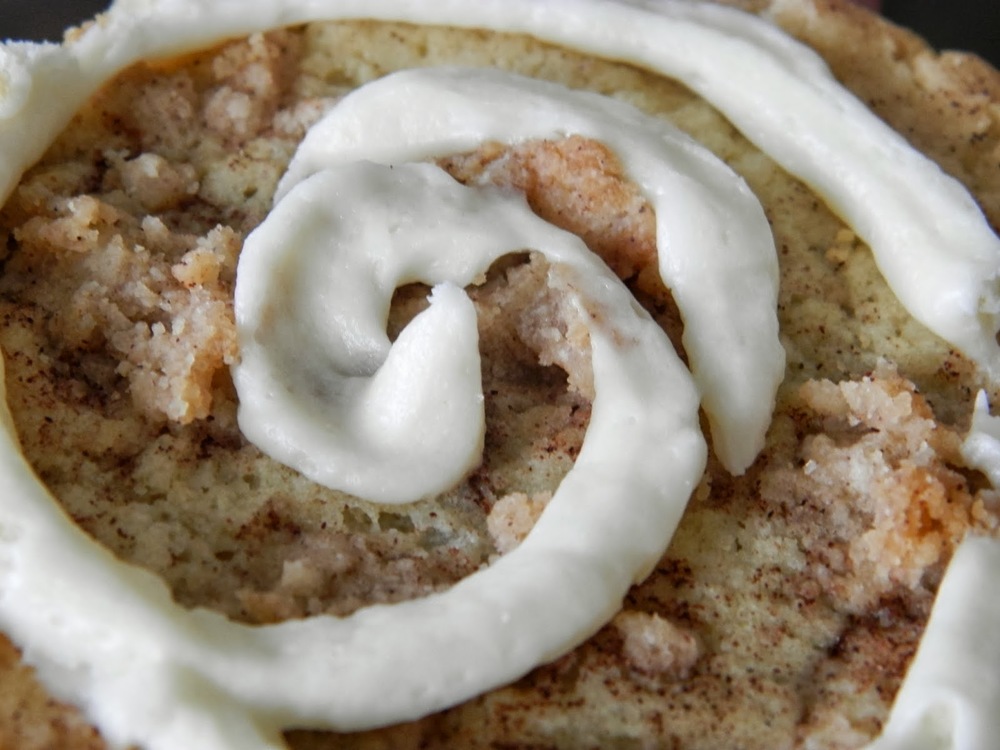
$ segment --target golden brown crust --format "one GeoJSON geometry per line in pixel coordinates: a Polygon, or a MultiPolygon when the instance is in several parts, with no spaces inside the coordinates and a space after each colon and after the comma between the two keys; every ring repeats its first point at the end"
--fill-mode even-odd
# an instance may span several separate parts
{"type": "Polygon", "coordinates": [[[973,192],[996,229],[1000,227],[1000,196],[996,178],[1000,162],[1000,72],[976,55],[956,51],[936,52],[921,38],[845,0],[813,0],[807,4],[795,0],[772,0],[768,11],[783,28],[818,51],[825,58],[837,77],[916,147],[926,153],[973,192]]]}

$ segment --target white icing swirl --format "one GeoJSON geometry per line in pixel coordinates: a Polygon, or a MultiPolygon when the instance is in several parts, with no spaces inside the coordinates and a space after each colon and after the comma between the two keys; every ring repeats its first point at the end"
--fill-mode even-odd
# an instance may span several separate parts
{"type": "MultiPolygon", "coordinates": [[[[512,223],[507,235],[484,252],[446,258],[444,276],[478,275],[498,253],[538,245],[554,260],[550,282],[582,308],[590,333],[595,393],[590,426],[580,454],[530,535],[517,549],[443,593],[391,606],[369,606],[346,618],[318,617],[255,629],[204,611],[186,611],[172,602],[161,581],[120,562],[89,540],[46,496],[17,452],[7,421],[0,489],[7,497],[0,520],[9,542],[5,550],[4,627],[21,642],[33,645],[27,656],[64,696],[86,706],[112,742],[139,742],[151,748],[264,748],[280,727],[304,725],[321,728],[356,729],[418,717],[509,681],[590,635],[616,611],[628,587],[644,577],[660,556],[704,467],[705,447],[698,423],[696,390],[663,331],[635,304],[623,284],[574,237],[539,221],[522,202],[495,191],[472,191],[434,167],[415,165],[391,169],[364,163],[321,172],[297,186],[274,210],[261,231],[301,217],[302,209],[369,213],[378,204],[404,210],[414,196],[431,193],[439,204],[420,206],[429,224],[477,206],[512,223]],[[139,690],[136,679],[156,688],[139,690]]],[[[438,293],[460,296],[459,290],[442,286],[438,293]]],[[[251,268],[261,260],[249,247],[251,268]]]]}
{"type": "Polygon", "coordinates": [[[481,461],[485,425],[475,311],[466,295],[443,282],[468,285],[498,253],[525,248],[537,235],[523,229],[525,207],[467,191],[450,191],[450,203],[436,193],[441,178],[421,173],[408,183],[416,191],[392,204],[385,199],[403,188],[391,175],[358,166],[336,179],[314,179],[280,202],[265,222],[247,239],[240,257],[235,300],[242,360],[232,371],[240,399],[240,425],[244,435],[266,452],[321,484],[383,503],[407,502],[450,489],[481,461]],[[391,347],[385,328],[393,292],[398,286],[419,281],[437,285],[428,310],[414,318],[391,347]],[[505,233],[488,231],[499,222],[505,233]]]}
{"type": "Polygon", "coordinates": [[[824,197],[872,248],[877,264],[902,303],[916,319],[970,356],[995,376],[1000,376],[1000,350],[994,336],[1000,325],[1000,244],[967,191],[892,130],[835,80],[820,57],[762,19],[718,5],[680,0],[498,0],[418,2],[411,0],[253,0],[221,0],[209,4],[199,0],[118,0],[98,24],[66,47],[53,48],[16,64],[15,77],[31,76],[33,93],[17,113],[19,125],[0,133],[0,151],[8,160],[0,176],[0,195],[7,196],[22,170],[36,159],[92,91],[111,74],[140,59],[183,52],[232,36],[318,19],[370,18],[525,33],[544,40],[635,64],[677,78],[717,107],[747,138],[824,197]]]}
{"type": "Polygon", "coordinates": [[[658,11],[675,22],[663,24],[655,40],[647,35],[625,59],[675,74],[708,101],[716,104],[750,141],[817,192],[871,248],[880,271],[909,314],[985,368],[993,378],[1000,378],[1000,349],[995,338],[1000,325],[1000,243],[967,190],[917,150],[836,82],[821,58],[772,26],[736,20],[725,8],[709,4],[646,0],[634,0],[637,6],[658,11]],[[702,65],[708,60],[716,69],[709,73],[702,65]],[[706,23],[714,32],[702,34],[706,23]]]}
{"type": "Polygon", "coordinates": [[[955,553],[939,589],[931,617],[926,627],[917,653],[897,696],[890,718],[881,737],[865,750],[973,750],[997,746],[1000,701],[1000,600],[992,591],[1000,565],[1000,544],[994,539],[973,537],[965,540],[955,553]]]}
{"type": "MultiPolygon", "coordinates": [[[[302,725],[349,728],[402,720],[461,699],[484,686],[509,680],[578,639],[613,613],[606,603],[646,569],[670,535],[692,481],[647,450],[676,441],[680,452],[696,463],[703,447],[690,411],[695,394],[664,339],[639,317],[625,322],[638,346],[616,346],[610,329],[591,329],[598,398],[584,451],[531,536],[517,552],[439,596],[390,607],[370,607],[343,621],[324,617],[258,629],[236,625],[215,614],[180,610],[157,578],[118,561],[76,529],[34,477],[19,452],[6,406],[0,433],[0,620],[53,691],[84,706],[113,743],[142,742],[151,748],[280,748],[279,727],[302,725]],[[489,621],[493,651],[482,653],[483,640],[458,638],[446,623],[468,617],[489,621]],[[556,596],[578,630],[551,629],[541,605],[556,596]],[[619,491],[643,496],[647,514],[624,514],[605,500],[619,491]],[[622,364],[650,358],[643,366],[666,367],[666,383],[622,364]],[[396,679],[408,670],[431,677],[430,683],[396,679]],[[677,403],[663,395],[671,390],[691,396],[677,403]],[[525,642],[518,634],[535,629],[543,635],[525,642]],[[678,434],[664,434],[657,424],[678,425],[678,434]],[[662,411],[654,423],[642,421],[649,411],[662,411]],[[611,445],[597,434],[624,437],[611,445]],[[607,536],[607,547],[588,546],[607,536]]],[[[1000,349],[993,338],[1000,315],[997,287],[1000,245],[968,194],[840,88],[817,57],[765,23],[727,9],[669,0],[629,4],[599,0],[449,0],[422,3],[403,0],[218,0],[119,0],[106,17],[69,45],[5,51],[0,66],[6,92],[0,107],[0,194],[5,196],[93,90],[110,75],[140,58],[181,52],[230,36],[313,19],[374,18],[523,32],[678,77],[720,109],[745,135],[824,196],[870,245],[889,283],[912,315],[970,355],[993,375],[1000,373],[1000,349]]],[[[982,737],[998,737],[995,684],[965,704],[976,707],[958,721],[937,722],[939,704],[922,698],[934,681],[961,679],[965,673],[927,668],[925,654],[941,645],[934,633],[943,632],[953,660],[978,673],[1000,674],[999,657],[974,636],[1000,619],[992,607],[973,609],[978,621],[964,614],[998,566],[993,541],[963,545],[950,578],[964,583],[943,586],[944,619],[935,611],[927,643],[897,704],[886,737],[943,737],[938,747],[978,748],[982,737]]],[[[552,277],[585,306],[618,288],[596,289],[573,267],[552,277]]],[[[447,304],[462,309],[457,290],[442,288],[447,304]]],[[[336,177],[326,172],[301,184],[303,190],[336,177]]]]}
{"type": "Polygon", "coordinates": [[[961,452],[967,466],[983,472],[989,479],[994,488],[1000,489],[1000,418],[990,415],[988,399],[985,392],[981,391],[977,394],[971,426],[961,448],[961,452]]]}
{"type": "Polygon", "coordinates": [[[436,158],[494,141],[512,144],[525,140],[583,135],[609,146],[656,211],[659,268],[685,319],[684,344],[710,420],[716,452],[729,471],[742,474],[763,447],[777,388],[784,374],[784,352],[779,341],[777,315],[778,268],[770,229],[759,202],[742,180],[706,149],[670,125],[615,100],[493,70],[439,69],[403,71],[366,85],[345,98],[306,135],[278,189],[278,199],[304,177],[323,167],[365,159],[387,164],[436,158]]]}

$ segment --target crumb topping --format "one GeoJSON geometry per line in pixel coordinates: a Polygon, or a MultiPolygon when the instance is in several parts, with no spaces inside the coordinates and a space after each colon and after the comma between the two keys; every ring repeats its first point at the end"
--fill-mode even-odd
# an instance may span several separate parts
{"type": "MultiPolygon", "coordinates": [[[[182,605],[211,607],[235,619],[263,623],[398,601],[445,587],[520,543],[581,448],[593,392],[586,332],[547,281],[557,270],[529,252],[500,260],[470,295],[478,308],[487,414],[486,461],[463,485],[437,501],[387,509],[314,486],[260,455],[239,433],[228,367],[238,355],[232,309],[235,268],[242,241],[268,211],[274,189],[304,131],[351,88],[395,68],[446,62],[496,66],[618,96],[679,125],[720,154],[762,200],[774,230],[782,274],[779,314],[789,367],[765,453],[743,478],[727,475],[713,458],[668,552],[647,580],[633,588],[620,615],[580,648],[512,685],[418,722],[360,735],[290,734],[293,747],[539,747],[622,746],[854,748],[877,735],[917,642],[943,568],[965,533],[997,534],[998,498],[979,475],[964,468],[958,450],[979,383],[973,366],[908,317],[879,277],[867,248],[812,194],[748,144],[718,113],[672,82],[518,37],[387,24],[322,24],[258,35],[180,60],[136,66],[98,94],[0,210],[4,271],[0,279],[0,339],[7,365],[7,387],[24,449],[34,467],[77,523],[116,553],[163,576],[182,605]]],[[[683,321],[657,274],[653,214],[606,147],[573,137],[506,148],[493,144],[440,161],[460,181],[520,190],[541,216],[578,234],[616,271],[679,347],[683,321]]],[[[995,79],[973,64],[933,59],[904,36],[888,36],[898,53],[887,77],[837,61],[838,74],[862,87],[880,112],[931,150],[947,151],[946,166],[975,188],[996,224],[994,121],[971,110],[992,96],[995,79]],[[962,93],[959,125],[948,119],[946,140],[932,141],[910,85],[915,78],[932,88],[935,103],[962,93]]],[[[1,642],[0,745],[97,749],[101,740],[75,713],[43,694],[6,642],[1,642]]],[[[827,51],[850,48],[850,12],[840,0],[815,0],[816,15],[797,15],[790,3],[771,4],[781,22],[827,51]]],[[[416,285],[397,290],[388,327],[391,338],[426,304],[427,289],[416,285]]],[[[872,44],[874,59],[896,54],[872,44]]]]}
{"type": "Polygon", "coordinates": [[[768,475],[761,492],[764,498],[786,507],[790,513],[820,517],[803,526],[802,546],[814,557],[818,577],[829,579],[829,589],[851,612],[865,612],[884,597],[905,595],[926,606],[957,544],[969,533],[992,534],[996,529],[999,494],[992,489],[971,487],[959,453],[961,434],[935,421],[927,401],[887,363],[859,380],[835,384],[827,380],[808,381],[798,390],[800,427],[807,432],[801,443],[798,468],[768,475]]]}

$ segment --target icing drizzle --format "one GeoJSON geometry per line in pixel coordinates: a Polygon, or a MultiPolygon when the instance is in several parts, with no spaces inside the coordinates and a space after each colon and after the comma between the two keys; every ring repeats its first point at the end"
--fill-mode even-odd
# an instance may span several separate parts
{"type": "MultiPolygon", "coordinates": [[[[300,725],[352,728],[407,719],[510,679],[581,638],[615,611],[607,602],[645,572],[669,539],[704,454],[694,409],[696,391],[662,337],[639,315],[590,329],[598,394],[584,452],[559,492],[594,499],[583,507],[554,501],[519,551],[436,598],[365,609],[348,619],[320,618],[259,628],[236,625],[213,613],[181,611],[157,578],[119,562],[84,536],[60,511],[21,457],[6,406],[0,438],[0,570],[3,580],[0,620],[54,691],[85,706],[112,742],[142,742],[151,747],[280,747],[279,728],[300,725]],[[517,636],[539,626],[540,603],[565,590],[564,606],[579,629],[542,641],[517,636]],[[440,615],[489,617],[494,651],[483,654],[481,642],[454,642],[440,615]],[[653,518],[616,512],[610,518],[597,489],[642,495],[653,518]],[[626,560],[590,547],[591,534],[576,535],[581,523],[637,547],[626,560]],[[377,700],[363,690],[329,691],[347,673],[379,684],[377,700]],[[599,451],[605,431],[629,437],[627,466],[619,465],[623,453],[599,451]],[[638,460],[649,445],[675,445],[685,461],[638,460]],[[398,679],[397,658],[425,674],[440,670],[432,685],[398,679]],[[510,609],[505,581],[515,581],[519,606],[510,609]],[[663,410],[652,427],[642,420],[651,403],[663,410]],[[447,648],[460,656],[441,667],[436,656],[447,648]],[[637,346],[615,344],[623,325],[637,346]],[[401,621],[410,624],[409,637],[392,641],[401,621]]],[[[5,195],[101,81],[138,59],[181,52],[234,35],[320,18],[376,18],[520,32],[637,64],[679,78],[718,107],[747,137],[819,192],[871,246],[882,272],[913,316],[960,348],[995,376],[1000,372],[1000,355],[994,336],[1000,316],[997,288],[1000,246],[969,195],[835,83],[820,60],[766,23],[725,8],[674,1],[623,3],[600,0],[449,0],[421,4],[395,0],[340,0],[322,8],[309,0],[204,3],[199,0],[119,0],[108,14],[73,43],[60,47],[4,47],[0,59],[7,95],[0,110],[0,191],[5,195]]],[[[582,253],[560,251],[552,281],[587,306],[618,291],[582,253]]],[[[379,167],[324,167],[292,189],[274,212],[293,211],[297,201],[347,175],[376,183],[387,178],[379,167]]],[[[735,471],[749,462],[738,446],[727,447],[724,403],[712,407],[711,367],[696,363],[713,419],[713,434],[735,471]]],[[[676,287],[683,287],[690,271],[671,247],[659,255],[676,287]]],[[[464,315],[462,294],[444,279],[434,306],[464,315]]],[[[987,554],[949,576],[963,582],[996,565],[987,554]]],[[[405,168],[399,177],[452,191],[423,168],[405,168]]],[[[366,367],[387,362],[392,353],[376,340],[366,367]]],[[[521,211],[494,197],[478,196],[490,210],[521,211]]],[[[469,464],[467,455],[449,469],[458,474],[469,464]]],[[[644,179],[622,154],[633,179],[644,179]]],[[[766,263],[751,266],[766,278],[766,263]]]]}

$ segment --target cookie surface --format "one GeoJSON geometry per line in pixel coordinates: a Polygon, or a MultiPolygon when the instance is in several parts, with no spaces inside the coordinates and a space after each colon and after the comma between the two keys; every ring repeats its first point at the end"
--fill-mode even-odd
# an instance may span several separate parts
{"type": "MultiPolygon", "coordinates": [[[[164,576],[181,605],[212,608],[240,621],[268,622],[410,598],[445,587],[515,546],[578,453],[589,415],[586,358],[575,362],[537,332],[573,326],[544,288],[544,264],[527,255],[499,262],[473,294],[480,314],[488,429],[485,464],[440,501],[389,510],[321,489],[263,456],[239,436],[228,366],[238,356],[230,300],[241,240],[267,215],[275,187],[305,129],[348,90],[394,69],[449,63],[495,66],[616,96],[672,121],[707,145],[746,179],[772,221],[782,274],[779,315],[789,365],[765,451],[747,474],[733,478],[713,460],[665,557],[612,623],[582,647],[511,686],[412,724],[354,736],[292,734],[292,746],[625,746],[858,747],[877,735],[914,650],[947,560],[968,529],[993,534],[997,498],[980,476],[963,468],[958,449],[981,378],[972,364],[909,317],[882,280],[866,247],[809,191],[744,140],[716,111],[677,84],[644,72],[515,36],[362,22],[310,26],[251,37],[189,58],[137,66],[103,89],[23,180],[0,217],[9,240],[0,292],[9,399],[28,458],[77,523],[116,554],[164,576]]],[[[840,79],[972,190],[995,227],[1000,219],[996,142],[997,73],[971,57],[933,55],[914,38],[842,2],[742,4],[766,13],[825,54],[840,79]]],[[[523,191],[539,215],[578,234],[623,278],[681,349],[679,315],[655,271],[652,212],[601,143],[571,138],[505,148],[491,144],[441,161],[461,182],[489,182],[523,191]]],[[[17,747],[100,747],[93,729],[44,694],[8,648],[0,736],[17,747]]],[[[425,304],[426,289],[404,288],[396,295],[391,335],[425,304]]]]}

